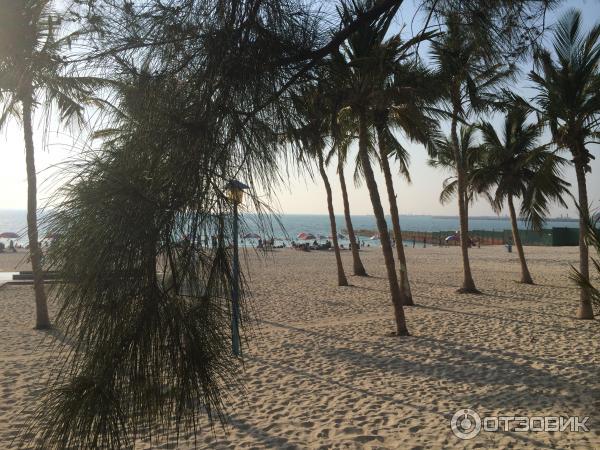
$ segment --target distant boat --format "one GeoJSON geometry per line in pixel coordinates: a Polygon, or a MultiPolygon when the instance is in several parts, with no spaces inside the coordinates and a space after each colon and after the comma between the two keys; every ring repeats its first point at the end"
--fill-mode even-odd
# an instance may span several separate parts
{"type": "Polygon", "coordinates": [[[254,233],[247,233],[243,235],[242,234],[242,238],[247,239],[260,239],[260,236],[258,234],[254,233]]]}

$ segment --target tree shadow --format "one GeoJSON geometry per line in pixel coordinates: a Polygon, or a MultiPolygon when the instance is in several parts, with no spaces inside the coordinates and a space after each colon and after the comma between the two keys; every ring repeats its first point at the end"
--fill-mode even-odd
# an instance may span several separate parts
{"type": "Polygon", "coordinates": [[[303,448],[294,443],[289,442],[287,438],[270,434],[266,431],[254,426],[247,421],[233,415],[228,415],[227,417],[228,423],[241,432],[253,438],[261,443],[267,448],[273,448],[294,450],[303,448]]]}
{"type": "MultiPolygon", "coordinates": [[[[481,318],[498,320],[510,323],[515,323],[531,327],[543,327],[558,333],[563,333],[576,331],[585,333],[594,334],[592,330],[585,330],[579,327],[565,328],[567,327],[558,327],[536,322],[504,317],[490,314],[484,314],[472,312],[462,311],[452,309],[444,308],[440,306],[426,305],[422,305],[422,308],[441,311],[442,312],[447,312],[481,318]]],[[[488,306],[490,305],[485,305],[469,302],[468,305],[488,306]]],[[[516,309],[511,310],[531,313],[531,311],[516,309]]],[[[542,313],[537,313],[540,315],[545,315],[542,313]]]]}
{"type": "MultiPolygon", "coordinates": [[[[371,397],[375,397],[398,407],[407,406],[419,412],[425,411],[435,415],[439,416],[442,421],[447,421],[448,425],[453,411],[441,412],[425,406],[409,402],[405,399],[398,399],[391,395],[363,388],[347,383],[330,378],[326,378],[320,375],[309,372],[303,369],[300,369],[288,363],[281,363],[267,360],[263,358],[255,356],[254,359],[261,364],[268,365],[280,370],[286,374],[293,373],[302,378],[312,380],[318,384],[322,384],[326,390],[330,389],[326,386],[334,386],[339,388],[371,397]]],[[[534,446],[536,448],[553,448],[553,447],[522,433],[517,433],[509,431],[499,430],[498,432],[511,437],[518,441],[534,446]]],[[[362,358],[365,354],[358,351],[362,358]]],[[[351,362],[355,362],[354,358],[351,358],[351,362]]],[[[323,355],[327,358],[327,353],[323,355]]],[[[340,350],[335,348],[336,352],[340,350]]],[[[369,366],[371,369],[375,366],[369,366]]],[[[382,366],[388,368],[389,366],[382,366]]]]}

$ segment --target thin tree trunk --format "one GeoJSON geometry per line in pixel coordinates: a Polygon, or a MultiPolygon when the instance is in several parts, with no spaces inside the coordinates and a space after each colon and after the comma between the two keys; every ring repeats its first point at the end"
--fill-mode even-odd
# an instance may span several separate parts
{"type": "Polygon", "coordinates": [[[404,296],[399,287],[395,266],[393,252],[390,241],[390,237],[381,202],[380,197],[368,154],[367,131],[365,112],[361,110],[359,118],[359,156],[363,168],[365,179],[369,192],[379,232],[387,273],[392,302],[394,309],[396,324],[396,333],[400,336],[405,336],[409,335],[406,323],[405,315],[403,307],[404,301],[404,296]]]}
{"type": "MultiPolygon", "coordinates": [[[[585,173],[585,169],[579,158],[575,157],[575,167],[577,179],[580,217],[579,224],[579,242],[580,264],[579,271],[583,278],[588,281],[590,277],[589,272],[589,259],[588,246],[585,238],[586,232],[586,220],[589,216],[589,208],[585,173]]],[[[580,304],[577,311],[576,318],[581,319],[590,320],[594,318],[593,309],[591,303],[590,293],[588,289],[580,289],[580,304]]],[[[573,153],[576,155],[579,153],[573,153]]]]}
{"type": "MultiPolygon", "coordinates": [[[[405,254],[396,197],[394,189],[392,176],[387,155],[385,150],[381,145],[381,138],[379,138],[380,146],[380,155],[381,165],[385,180],[389,203],[394,236],[400,267],[400,279],[399,284],[404,296],[404,305],[409,306],[414,306],[408,275],[406,256],[405,254]]],[[[378,137],[382,136],[378,129],[378,132],[378,137]]]]}
{"type": "Polygon", "coordinates": [[[338,172],[342,194],[343,200],[345,220],[351,246],[353,261],[353,271],[355,276],[368,276],[360,257],[359,250],[351,219],[349,202],[343,169],[341,162],[338,166],[338,172]]]}
{"type": "Polygon", "coordinates": [[[460,241],[463,264],[463,273],[464,277],[462,287],[456,292],[463,293],[479,293],[475,286],[471,271],[468,253],[469,236],[468,235],[468,221],[466,199],[466,175],[464,169],[462,156],[460,152],[457,131],[457,110],[455,109],[452,117],[451,132],[452,143],[456,165],[457,179],[457,186],[458,190],[457,194],[459,205],[460,231],[460,241]]]}
{"type": "Polygon", "coordinates": [[[512,195],[508,195],[508,203],[511,221],[512,230],[513,238],[518,254],[521,266],[521,282],[527,284],[534,284],[531,275],[527,266],[521,239],[518,228],[516,213],[514,206],[513,199],[512,195]]]}
{"type": "Polygon", "coordinates": [[[325,186],[327,197],[327,201],[331,230],[338,275],[338,286],[348,286],[348,282],[344,271],[339,247],[338,242],[336,222],[333,206],[331,188],[325,169],[322,155],[319,152],[318,156],[319,170],[325,186]]]}
{"type": "Polygon", "coordinates": [[[48,311],[46,294],[44,289],[41,256],[41,250],[39,245],[37,221],[37,185],[34,155],[33,133],[32,126],[32,96],[31,91],[27,92],[22,100],[23,112],[23,126],[26,156],[26,164],[28,187],[28,206],[27,215],[29,248],[33,274],[36,308],[36,329],[47,329],[51,327],[48,311]]]}

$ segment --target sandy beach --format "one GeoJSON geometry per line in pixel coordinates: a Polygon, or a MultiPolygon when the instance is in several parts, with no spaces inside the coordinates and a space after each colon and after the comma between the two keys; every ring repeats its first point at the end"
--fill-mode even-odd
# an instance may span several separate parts
{"type": "MultiPolygon", "coordinates": [[[[246,392],[243,396],[236,393],[228,400],[228,426],[205,430],[196,445],[204,449],[306,449],[426,449],[463,448],[600,449],[599,321],[575,321],[578,294],[567,277],[569,264],[578,262],[578,248],[525,247],[536,286],[520,285],[517,255],[498,246],[471,250],[474,278],[483,295],[456,295],[461,279],[460,248],[406,248],[413,293],[418,306],[406,309],[411,338],[385,336],[395,328],[380,249],[370,248],[361,253],[370,278],[349,277],[351,287],[337,288],[334,255],[330,253],[278,250],[266,258],[248,256],[255,322],[248,336],[249,344],[245,359],[246,392]],[[483,416],[589,416],[590,432],[482,432],[473,439],[461,440],[452,433],[449,423],[456,410],[468,408],[483,416]]],[[[11,442],[31,411],[50,369],[47,335],[33,330],[34,310],[33,290],[29,287],[4,286],[0,292],[0,448],[10,448],[11,442]]],[[[179,444],[138,442],[136,448],[194,448],[193,440],[182,440],[179,444]]],[[[0,271],[13,271],[24,254],[0,254],[0,271]]],[[[348,251],[343,256],[347,273],[352,267],[348,251]]]]}

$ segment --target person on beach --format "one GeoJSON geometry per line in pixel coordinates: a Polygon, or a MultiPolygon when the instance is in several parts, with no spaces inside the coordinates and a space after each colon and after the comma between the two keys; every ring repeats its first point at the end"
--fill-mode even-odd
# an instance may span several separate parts
{"type": "Polygon", "coordinates": [[[14,253],[18,252],[17,251],[15,247],[14,242],[13,240],[10,240],[9,245],[9,250],[10,250],[14,253]]]}

